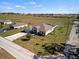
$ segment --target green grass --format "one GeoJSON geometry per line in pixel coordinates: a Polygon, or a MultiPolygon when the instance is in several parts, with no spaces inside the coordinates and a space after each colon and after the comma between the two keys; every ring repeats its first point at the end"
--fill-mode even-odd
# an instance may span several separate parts
{"type": "Polygon", "coordinates": [[[0,23],[0,28],[9,28],[9,26],[10,25],[6,24],[1,25],[0,23]]]}
{"type": "Polygon", "coordinates": [[[22,29],[13,29],[15,30],[10,30],[6,32],[2,32],[1,31],[0,36],[4,37],[12,35],[18,33],[22,31],[22,29]]]}
{"type": "MultiPolygon", "coordinates": [[[[52,17],[48,16],[49,17],[43,16],[45,17],[41,16],[40,17],[36,16],[28,15],[24,15],[10,14],[0,14],[0,19],[5,19],[5,20],[9,19],[13,21],[16,21],[25,23],[36,24],[40,24],[44,23],[54,25],[58,25],[61,27],[57,27],[54,32],[51,33],[44,37],[42,37],[35,35],[30,39],[32,40],[26,41],[22,41],[21,39],[27,38],[25,36],[18,39],[13,42],[18,43],[16,44],[20,45],[29,50],[35,53],[39,52],[39,51],[43,53],[44,54],[49,54],[43,49],[42,45],[48,43],[58,43],[58,44],[66,42],[67,39],[68,41],[68,37],[72,26],[72,20],[75,18],[71,17],[72,18],[64,17],[58,17],[50,16],[52,17]],[[36,45],[37,44],[39,45],[36,45]]],[[[6,33],[5,35],[5,33],[1,36],[7,36],[10,35],[6,33]]],[[[15,33],[13,31],[12,30],[11,34],[15,33]]]]}

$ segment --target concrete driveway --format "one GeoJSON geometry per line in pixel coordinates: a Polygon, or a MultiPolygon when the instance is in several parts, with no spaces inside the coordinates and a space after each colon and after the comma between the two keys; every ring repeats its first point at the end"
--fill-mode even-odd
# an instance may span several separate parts
{"type": "Polygon", "coordinates": [[[10,36],[4,37],[8,40],[13,41],[25,35],[27,35],[27,33],[23,33],[21,32],[10,36]]]}

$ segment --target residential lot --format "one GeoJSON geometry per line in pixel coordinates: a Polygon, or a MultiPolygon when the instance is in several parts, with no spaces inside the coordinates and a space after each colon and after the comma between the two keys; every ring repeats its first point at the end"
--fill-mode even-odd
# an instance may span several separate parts
{"type": "MultiPolygon", "coordinates": [[[[28,15],[24,15],[10,14],[4,14],[4,17],[2,14],[0,17],[2,19],[6,19],[4,18],[14,20],[20,22],[21,22],[32,25],[36,24],[40,24],[44,23],[54,25],[60,25],[56,28],[55,29],[55,30],[49,34],[45,36],[32,35],[31,39],[27,41],[28,40],[24,41],[22,40],[27,38],[25,37],[27,36],[24,36],[14,41],[16,44],[20,45],[25,48],[37,54],[38,52],[42,52],[43,55],[51,54],[47,52],[46,52],[44,48],[41,46],[48,44],[55,43],[60,44],[61,43],[65,43],[66,41],[67,39],[68,41],[68,37],[72,26],[72,22],[74,21],[71,21],[75,18],[71,17],[61,17],[47,16],[38,16],[28,15]]],[[[4,37],[9,36],[9,34],[8,35],[6,31],[4,35],[4,33],[0,34],[4,37]]],[[[19,30],[14,31],[14,30],[11,32],[8,33],[12,33],[10,35],[15,34],[13,33],[18,31],[19,30]]]]}

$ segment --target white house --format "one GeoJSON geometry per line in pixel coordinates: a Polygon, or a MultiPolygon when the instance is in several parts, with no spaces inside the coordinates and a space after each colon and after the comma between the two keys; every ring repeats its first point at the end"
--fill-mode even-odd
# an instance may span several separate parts
{"type": "Polygon", "coordinates": [[[42,24],[40,27],[39,33],[40,32],[44,32],[45,35],[47,35],[53,31],[55,31],[53,30],[57,27],[55,26],[54,26],[47,24],[42,24]]]}
{"type": "Polygon", "coordinates": [[[7,24],[13,24],[14,22],[10,20],[0,20],[0,23],[7,24]]]}
{"type": "Polygon", "coordinates": [[[17,29],[27,27],[28,25],[24,23],[19,23],[17,22],[16,24],[12,25],[14,29],[17,29]]]}
{"type": "Polygon", "coordinates": [[[5,19],[4,24],[12,24],[13,22],[9,20],[6,20],[5,19]]]}
{"type": "Polygon", "coordinates": [[[52,32],[53,30],[54,32],[54,30],[57,26],[58,25],[54,26],[47,24],[40,24],[42,25],[33,26],[32,28],[32,32],[36,34],[42,35],[46,35],[52,32]]]}

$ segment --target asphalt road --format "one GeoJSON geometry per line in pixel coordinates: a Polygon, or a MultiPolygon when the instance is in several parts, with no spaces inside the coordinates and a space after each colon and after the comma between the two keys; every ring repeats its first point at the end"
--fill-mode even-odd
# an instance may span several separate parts
{"type": "Polygon", "coordinates": [[[23,48],[23,47],[20,46],[10,41],[5,39],[6,38],[0,37],[0,47],[4,49],[12,55],[17,59],[33,59],[34,54],[28,50],[23,48]]]}

